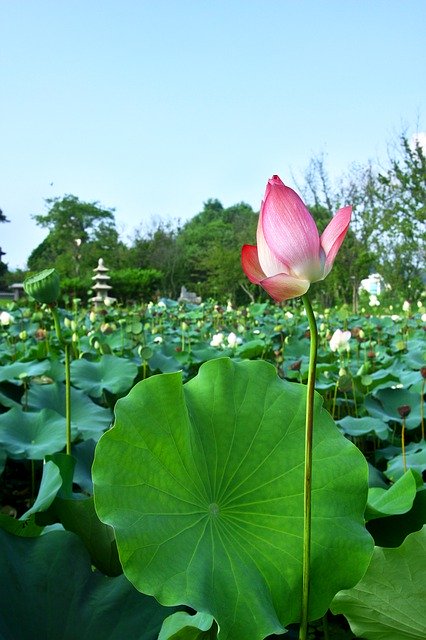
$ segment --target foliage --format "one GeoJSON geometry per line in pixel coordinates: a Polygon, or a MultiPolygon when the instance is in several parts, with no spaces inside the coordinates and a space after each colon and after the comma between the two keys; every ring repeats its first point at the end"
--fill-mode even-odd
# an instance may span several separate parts
{"type": "Polygon", "coordinates": [[[235,302],[241,297],[241,287],[249,287],[241,268],[241,246],[246,242],[254,240],[256,234],[257,216],[249,205],[242,203],[225,209],[218,200],[208,200],[204,205],[204,209],[187,223],[180,232],[177,238],[177,246],[179,250],[178,272],[182,283],[204,297],[211,297],[224,299],[229,298],[235,302]]]}
{"type": "MultiPolygon", "coordinates": [[[[285,626],[300,619],[301,586],[300,577],[303,531],[304,387],[279,380],[271,364],[249,361],[238,363],[222,358],[204,364],[196,377],[182,387],[180,374],[151,378],[138,384],[116,407],[116,426],[104,435],[98,444],[93,471],[95,502],[100,518],[114,527],[124,573],[140,591],[153,594],[164,604],[185,604],[214,616],[220,629],[219,638],[239,640],[256,639],[284,631],[285,626]]],[[[361,453],[341,436],[317,396],[315,409],[314,480],[311,620],[323,616],[334,594],[344,585],[353,584],[363,575],[371,554],[372,543],[363,526],[367,469],[361,453]],[[339,495],[339,501],[330,501],[330,490],[339,495]],[[332,519],[337,524],[331,529],[323,525],[332,519]]]]}
{"type": "Polygon", "coordinates": [[[333,601],[332,610],[336,613],[343,613],[349,619],[353,632],[367,640],[422,640],[426,635],[426,616],[424,604],[426,597],[426,526],[419,531],[408,535],[400,547],[392,549],[383,549],[376,547],[371,563],[365,575],[356,587],[340,592],[333,601]]]}
{"type": "Polygon", "coordinates": [[[355,211],[354,230],[364,245],[369,247],[376,257],[376,268],[395,291],[406,291],[410,298],[417,296],[423,289],[426,228],[425,204],[426,198],[426,161],[425,152],[419,144],[413,147],[406,136],[402,134],[395,149],[391,153],[387,168],[376,168],[371,164],[353,169],[342,188],[345,195],[354,205],[355,211]]]}
{"type": "MultiPolygon", "coordinates": [[[[148,232],[137,231],[128,247],[121,241],[115,225],[114,210],[103,207],[96,202],[83,202],[73,195],[46,200],[48,213],[33,216],[37,224],[48,230],[48,235],[33,251],[28,260],[29,270],[41,270],[48,265],[57,268],[63,282],[63,292],[72,297],[86,298],[87,284],[99,258],[103,257],[108,268],[115,272],[127,269],[154,270],[160,274],[153,285],[140,291],[135,281],[130,288],[121,279],[113,294],[122,302],[159,295],[177,299],[182,285],[206,299],[213,298],[223,303],[230,299],[236,305],[267,298],[262,290],[248,282],[242,273],[240,253],[242,244],[255,244],[257,215],[248,204],[242,203],[226,208],[216,199],[208,199],[200,212],[183,225],[178,222],[156,222],[148,232]]],[[[334,182],[328,174],[323,154],[311,159],[300,190],[321,232],[338,208],[349,204],[353,206],[352,221],[346,238],[337,256],[333,270],[322,283],[312,285],[312,294],[323,306],[330,307],[338,302],[350,304],[355,312],[359,306],[358,293],[360,282],[372,272],[379,272],[395,298],[399,290],[404,298],[415,300],[424,288],[426,173],[425,150],[418,144],[413,146],[404,132],[391,148],[386,166],[371,162],[350,167],[347,173],[334,182]]],[[[8,275],[5,265],[0,262],[1,287],[5,287],[12,281],[22,281],[22,274],[8,275]]],[[[6,221],[4,215],[0,215],[0,221],[6,221]]]]}
{"type": "Polygon", "coordinates": [[[129,268],[117,270],[111,270],[110,275],[110,284],[112,287],[112,295],[117,298],[122,302],[134,302],[153,299],[158,292],[163,275],[159,270],[152,268],[141,269],[129,268]]]}
{"type": "Polygon", "coordinates": [[[0,619],[0,635],[5,640],[14,640],[18,629],[20,640],[30,640],[34,638],[54,638],[58,640],[72,640],[77,637],[83,640],[106,637],[112,640],[121,640],[126,637],[144,640],[156,640],[164,618],[170,615],[170,610],[160,606],[154,599],[138,593],[123,576],[110,578],[92,570],[87,552],[78,536],[67,531],[54,531],[35,538],[20,538],[0,530],[0,563],[3,578],[0,587],[2,606],[2,615],[0,619]],[[18,588],[10,588],[17,584],[18,588]],[[26,594],[31,597],[21,597],[26,594]]]}
{"type": "Polygon", "coordinates": [[[406,137],[401,136],[399,153],[390,159],[390,166],[387,170],[378,174],[376,193],[377,203],[375,211],[378,217],[376,223],[382,231],[381,237],[376,239],[378,250],[384,250],[383,263],[383,275],[394,288],[403,290],[411,286],[415,295],[416,289],[421,290],[421,276],[424,272],[424,266],[426,251],[426,157],[425,152],[418,142],[413,149],[406,137]]]}
{"type": "MultiPolygon", "coordinates": [[[[342,271],[334,269],[324,283],[327,293],[338,282],[350,281],[354,288],[354,295],[362,278],[372,271],[379,272],[394,291],[406,291],[406,297],[415,298],[423,289],[426,229],[425,225],[426,179],[426,161],[425,152],[419,144],[413,145],[403,133],[391,151],[387,166],[378,166],[371,162],[364,165],[353,165],[337,184],[333,184],[327,172],[323,156],[312,158],[305,176],[304,195],[308,202],[313,200],[316,211],[321,206],[331,214],[343,204],[352,204],[353,210],[351,225],[352,235],[348,235],[336,260],[336,267],[341,263],[342,271]]],[[[342,292],[348,302],[347,293],[342,292]]]]}
{"type": "Polygon", "coordinates": [[[86,275],[85,276],[65,277],[61,277],[61,299],[66,300],[78,298],[82,300],[87,301],[93,295],[90,288],[94,285],[91,276],[86,275]]]}
{"type": "Polygon", "coordinates": [[[119,241],[115,225],[114,210],[102,208],[97,202],[88,203],[79,200],[76,196],[67,195],[62,198],[56,198],[45,200],[49,209],[47,213],[33,216],[37,224],[42,227],[48,229],[49,233],[39,246],[34,249],[28,260],[28,266],[30,270],[38,270],[47,264],[54,266],[62,276],[73,277],[89,272],[96,266],[99,257],[108,256],[110,267],[120,267],[125,249],[124,244],[119,241]]]}
{"type": "MultiPolygon", "coordinates": [[[[11,302],[1,304],[0,347],[0,472],[0,533],[4,532],[0,560],[7,613],[0,619],[0,635],[12,638],[17,624],[23,637],[47,636],[46,625],[51,621],[54,637],[72,638],[83,623],[95,634],[114,636],[113,628],[132,637],[165,638],[215,638],[238,622],[246,601],[258,617],[243,638],[252,637],[255,625],[263,627],[257,637],[297,616],[297,604],[289,594],[289,585],[298,593],[300,517],[288,517],[300,508],[303,401],[308,369],[309,340],[307,319],[296,300],[284,307],[264,301],[241,307],[204,302],[196,306],[162,298],[156,302],[88,310],[76,299],[69,310],[55,308],[62,330],[62,340],[55,334],[52,309],[32,303],[24,307],[11,302]],[[160,631],[161,621],[172,613],[146,595],[137,593],[125,575],[118,576],[116,541],[126,573],[146,592],[148,582],[180,603],[183,581],[204,613],[183,611],[160,631]],[[116,505],[117,542],[109,525],[101,522],[94,508],[92,466],[95,447],[96,498],[100,515],[116,505]],[[194,486],[212,492],[223,477],[222,490],[215,501],[194,492],[194,486]],[[70,414],[71,455],[64,453],[66,416],[70,414]],[[65,384],[64,358],[67,350],[72,357],[70,387],[65,384]],[[63,625],[63,596],[68,599],[71,632],[63,625]],[[225,607],[236,598],[235,584],[242,588],[233,616],[225,607]],[[161,546],[148,565],[150,549],[138,539],[161,546]],[[213,536],[199,536],[204,518],[213,536]],[[193,509],[180,498],[199,498],[193,509]],[[117,425],[110,430],[114,410],[117,425]],[[166,537],[171,528],[180,535],[166,537]],[[161,563],[163,549],[169,561],[161,563]]],[[[319,333],[317,374],[316,443],[314,454],[314,616],[322,614],[336,589],[350,587],[339,582],[348,570],[355,582],[365,560],[367,529],[386,562],[376,565],[384,571],[391,556],[394,593],[406,593],[405,552],[387,555],[383,549],[397,547],[426,523],[425,366],[425,300],[387,310],[383,305],[353,314],[346,305],[328,309],[316,305],[319,333]],[[331,351],[330,340],[336,329],[352,332],[346,349],[331,351]],[[369,462],[369,487],[363,527],[362,514],[367,494],[366,464],[361,455],[369,462]],[[343,532],[338,523],[349,524],[343,532]]],[[[404,603],[404,612],[411,621],[419,619],[412,603],[404,603]]],[[[282,638],[294,638],[294,624],[282,638]]],[[[379,610],[385,617],[394,605],[379,610]]]]}
{"type": "Polygon", "coordinates": [[[144,237],[139,229],[133,238],[132,245],[129,250],[128,259],[129,267],[137,267],[141,269],[154,269],[161,273],[161,278],[158,283],[162,294],[171,297],[177,297],[180,285],[176,272],[178,255],[178,251],[176,243],[176,239],[178,231],[170,224],[165,224],[160,221],[154,229],[148,232],[144,237]]]}
{"type": "Polygon", "coordinates": [[[0,256],[0,289],[3,289],[6,285],[7,280],[8,266],[3,262],[2,261],[0,256]]]}

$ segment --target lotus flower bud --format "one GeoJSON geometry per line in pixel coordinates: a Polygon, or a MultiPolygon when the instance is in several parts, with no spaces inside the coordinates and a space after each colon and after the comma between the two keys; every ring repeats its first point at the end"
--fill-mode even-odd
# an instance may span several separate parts
{"type": "Polygon", "coordinates": [[[58,272],[53,268],[47,269],[25,279],[24,284],[24,289],[26,293],[40,303],[53,304],[57,302],[60,291],[60,282],[58,272]]]}

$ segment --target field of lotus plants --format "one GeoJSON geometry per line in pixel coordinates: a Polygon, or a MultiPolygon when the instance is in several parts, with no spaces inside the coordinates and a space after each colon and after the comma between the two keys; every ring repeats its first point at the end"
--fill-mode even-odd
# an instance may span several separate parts
{"type": "MultiPolygon", "coordinates": [[[[0,637],[5,640],[33,638],[92,638],[156,640],[218,638],[240,640],[296,636],[300,611],[303,503],[304,414],[309,358],[309,325],[302,304],[255,303],[239,309],[207,302],[196,306],[165,299],[130,309],[111,307],[88,311],[75,299],[71,310],[53,309],[48,305],[3,304],[0,316],[0,539],[1,592],[0,637]]],[[[425,591],[426,454],[424,408],[426,369],[425,308],[420,304],[381,314],[377,308],[354,315],[347,308],[314,310],[319,331],[314,416],[310,638],[426,638],[425,591]]]]}

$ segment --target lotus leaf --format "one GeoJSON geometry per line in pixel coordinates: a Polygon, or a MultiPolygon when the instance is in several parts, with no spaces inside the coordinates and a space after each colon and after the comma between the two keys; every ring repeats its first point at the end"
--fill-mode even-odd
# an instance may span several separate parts
{"type": "MultiPolygon", "coordinates": [[[[165,605],[185,604],[216,618],[220,640],[259,640],[271,633],[283,633],[286,624],[300,620],[303,522],[304,427],[306,387],[281,380],[272,365],[262,361],[234,362],[224,357],[202,365],[197,376],[183,386],[181,374],[157,375],[139,383],[116,406],[116,425],[101,437],[96,449],[93,469],[95,504],[100,519],[114,527],[121,562],[126,575],[140,591],[153,595],[165,605]]],[[[322,408],[322,398],[316,394],[313,463],[313,520],[311,620],[323,616],[337,590],[357,582],[367,567],[374,545],[365,529],[363,517],[367,494],[367,465],[361,453],[339,432],[329,414],[322,408]]]]}

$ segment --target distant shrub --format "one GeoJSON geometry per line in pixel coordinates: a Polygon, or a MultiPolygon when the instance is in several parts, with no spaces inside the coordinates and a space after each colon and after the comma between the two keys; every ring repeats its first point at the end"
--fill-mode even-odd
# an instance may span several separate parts
{"type": "Polygon", "coordinates": [[[154,269],[147,269],[127,268],[118,270],[111,270],[109,274],[111,279],[108,283],[112,286],[111,295],[122,303],[144,300],[151,300],[158,292],[163,276],[161,271],[154,269]]]}
{"type": "Polygon", "coordinates": [[[90,290],[93,284],[90,276],[80,277],[73,277],[71,278],[60,276],[60,292],[61,300],[66,302],[77,298],[81,299],[85,304],[91,296],[90,290]]]}
{"type": "MultiPolygon", "coordinates": [[[[108,273],[111,279],[106,282],[111,286],[110,296],[115,298],[121,303],[126,303],[134,301],[151,300],[157,294],[164,274],[160,271],[155,269],[147,269],[128,268],[117,270],[110,270],[108,273]]],[[[94,282],[90,276],[83,277],[72,277],[74,278],[61,277],[60,281],[61,293],[61,298],[63,302],[67,303],[75,298],[79,298],[85,303],[89,303],[90,298],[95,294],[91,290],[94,282]]]]}

